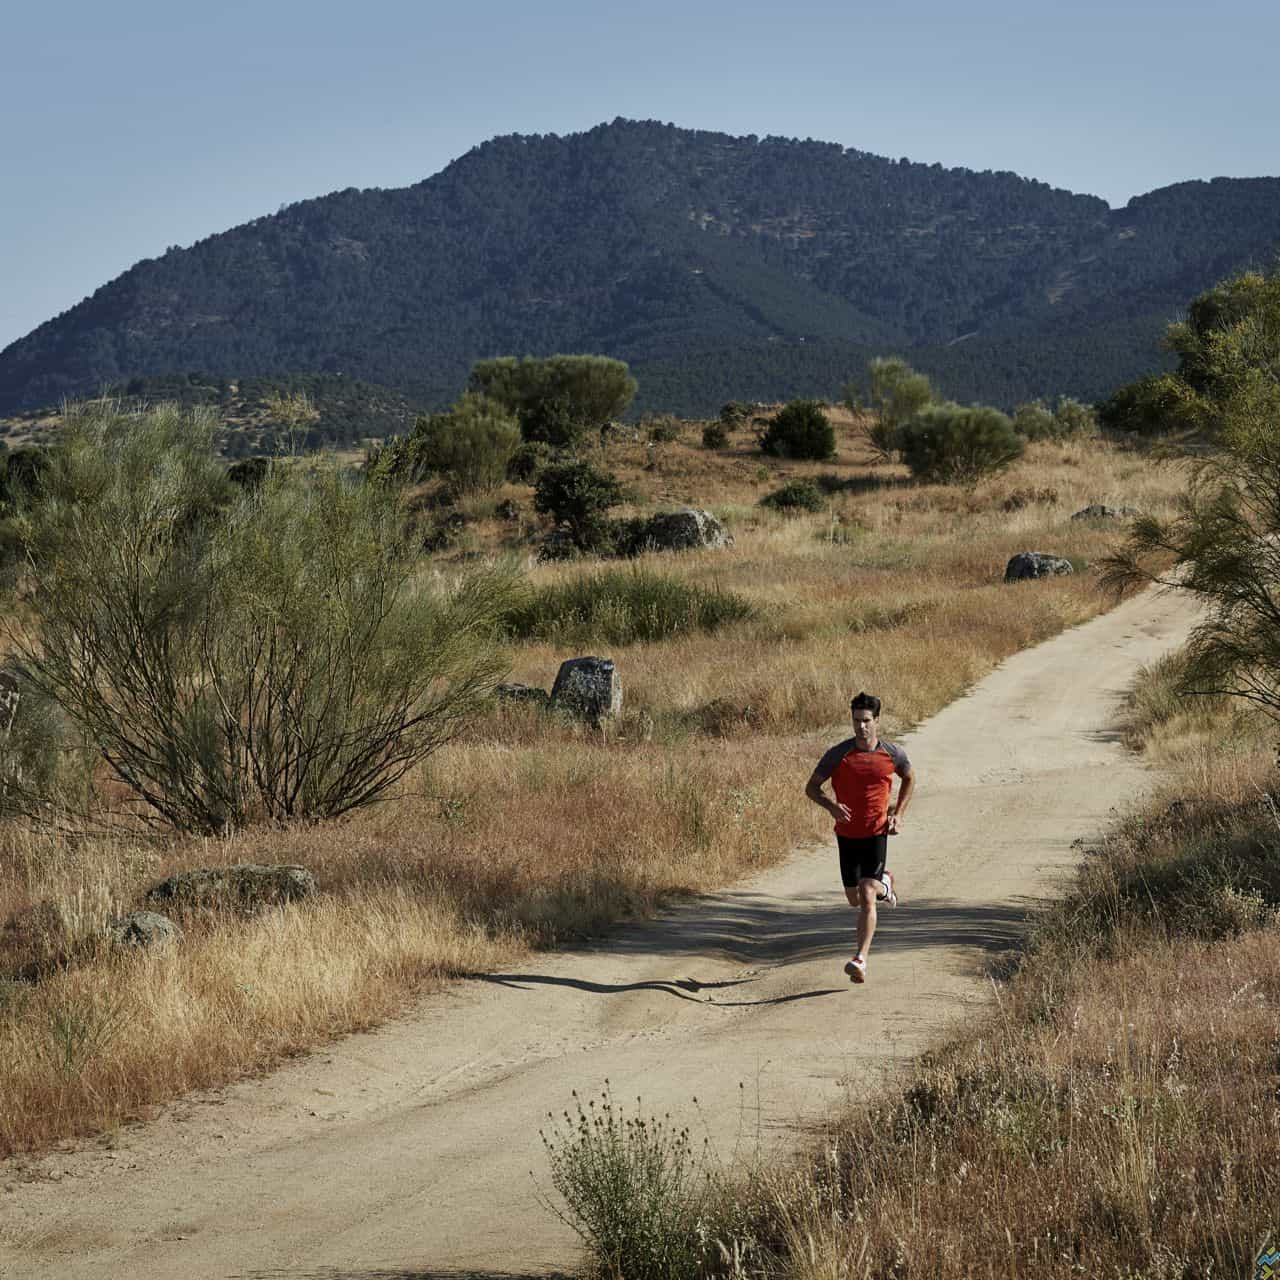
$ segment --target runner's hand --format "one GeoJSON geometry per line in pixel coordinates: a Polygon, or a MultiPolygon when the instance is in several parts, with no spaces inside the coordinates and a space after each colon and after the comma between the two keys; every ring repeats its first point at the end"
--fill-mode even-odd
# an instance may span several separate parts
{"type": "Polygon", "coordinates": [[[887,830],[889,835],[894,835],[899,833],[901,828],[901,820],[898,814],[894,813],[888,817],[888,825],[887,830]]]}
{"type": "Polygon", "coordinates": [[[836,801],[832,801],[828,806],[828,810],[836,820],[838,822],[848,822],[851,818],[851,811],[848,806],[836,801]]]}

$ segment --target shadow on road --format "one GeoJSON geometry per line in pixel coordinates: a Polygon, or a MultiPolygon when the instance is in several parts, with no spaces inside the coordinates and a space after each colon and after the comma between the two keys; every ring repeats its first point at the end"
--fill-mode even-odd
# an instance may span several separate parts
{"type": "MultiPolygon", "coordinates": [[[[848,953],[856,915],[847,905],[834,905],[827,893],[819,900],[792,899],[782,908],[776,898],[741,893],[708,914],[705,902],[642,927],[624,929],[604,944],[583,950],[595,954],[725,959],[744,965],[780,966],[814,960],[834,960],[848,953]]],[[[874,948],[879,955],[939,946],[968,951],[975,961],[991,965],[1006,959],[1021,938],[1033,903],[973,906],[940,899],[915,899],[894,910],[882,908],[874,948]]],[[[722,999],[716,993],[754,983],[755,977],[703,982],[692,976],[625,983],[607,983],[572,977],[536,973],[476,972],[466,978],[523,991],[539,986],[562,987],[606,996],[641,991],[659,991],[680,999],[723,1007],[779,1004],[837,993],[845,988],[824,988],[759,999],[722,999]]]]}
{"type": "Polygon", "coordinates": [[[749,979],[704,983],[692,978],[615,984],[600,983],[560,976],[526,973],[507,974],[489,973],[466,974],[466,980],[485,982],[520,990],[535,985],[549,985],[605,995],[645,991],[657,991],[702,1004],[712,1003],[722,1007],[734,1007],[781,1004],[831,994],[838,994],[843,988],[827,988],[753,1000],[719,1000],[709,997],[699,999],[694,993],[749,984],[755,979],[749,979]]]}

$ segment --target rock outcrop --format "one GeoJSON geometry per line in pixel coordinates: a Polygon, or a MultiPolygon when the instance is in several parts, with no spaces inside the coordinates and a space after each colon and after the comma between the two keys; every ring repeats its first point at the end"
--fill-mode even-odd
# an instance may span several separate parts
{"type": "Polygon", "coordinates": [[[316,892],[315,878],[308,869],[295,865],[269,865],[242,864],[221,868],[197,868],[178,873],[152,886],[145,895],[148,903],[168,902],[180,907],[226,906],[241,909],[249,909],[299,900],[310,896],[316,892]]]}
{"type": "Polygon", "coordinates": [[[639,539],[641,545],[649,549],[668,551],[708,548],[717,549],[733,545],[733,539],[718,518],[708,511],[694,508],[685,508],[656,515],[647,520],[639,539]]]}
{"type": "Polygon", "coordinates": [[[551,706],[595,724],[615,716],[620,712],[622,704],[622,686],[614,663],[611,659],[589,656],[567,660],[561,664],[551,694],[551,706]]]}
{"type": "Polygon", "coordinates": [[[1127,506],[1114,507],[1106,504],[1092,504],[1076,512],[1071,516],[1071,520],[1120,520],[1133,518],[1143,514],[1138,509],[1127,506]]]}
{"type": "Polygon", "coordinates": [[[1004,576],[1005,583],[1073,573],[1074,569],[1070,561],[1064,557],[1038,552],[1022,552],[1014,556],[1008,561],[1004,576]]]}

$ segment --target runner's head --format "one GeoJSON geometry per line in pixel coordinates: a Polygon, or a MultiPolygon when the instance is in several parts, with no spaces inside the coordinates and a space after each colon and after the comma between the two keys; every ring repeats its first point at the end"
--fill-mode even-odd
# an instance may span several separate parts
{"type": "Polygon", "coordinates": [[[862,740],[871,740],[877,737],[877,727],[881,709],[881,701],[878,697],[860,691],[851,701],[850,708],[856,736],[862,740]]]}

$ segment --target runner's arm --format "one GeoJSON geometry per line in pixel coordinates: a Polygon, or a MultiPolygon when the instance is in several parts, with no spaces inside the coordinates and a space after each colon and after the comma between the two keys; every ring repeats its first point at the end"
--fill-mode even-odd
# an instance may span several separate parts
{"type": "Polygon", "coordinates": [[[805,794],[812,802],[825,809],[837,822],[848,821],[851,815],[850,810],[844,805],[826,795],[822,788],[827,779],[819,771],[815,771],[811,776],[805,787],[805,794]]]}
{"type": "Polygon", "coordinates": [[[890,834],[896,834],[901,828],[901,821],[911,797],[914,787],[914,771],[910,770],[904,774],[900,775],[900,784],[897,799],[888,820],[890,834]]]}

